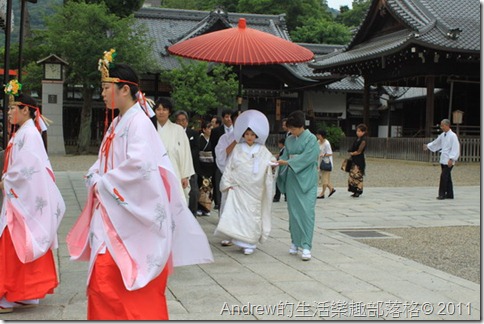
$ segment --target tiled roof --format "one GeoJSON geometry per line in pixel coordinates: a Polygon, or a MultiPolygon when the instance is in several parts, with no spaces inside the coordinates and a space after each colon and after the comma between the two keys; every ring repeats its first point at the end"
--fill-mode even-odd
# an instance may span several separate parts
{"type": "Polygon", "coordinates": [[[352,92],[362,92],[364,88],[364,81],[362,77],[346,77],[340,81],[334,82],[326,86],[327,90],[331,91],[352,92]]]}
{"type": "MultiPolygon", "coordinates": [[[[417,98],[421,98],[422,99],[426,98],[427,94],[427,88],[405,87],[395,87],[383,86],[384,90],[393,97],[393,100],[397,102],[408,100],[413,100],[417,98]]],[[[434,94],[440,93],[444,90],[438,88],[434,90],[434,94]]]]}
{"type": "MultiPolygon", "coordinates": [[[[392,97],[394,101],[398,101],[409,100],[417,98],[424,98],[426,95],[426,88],[408,87],[382,86],[383,91],[392,97]]],[[[329,84],[325,87],[329,91],[334,91],[350,93],[351,92],[363,92],[364,88],[364,79],[360,76],[356,77],[348,76],[339,81],[329,84]]],[[[442,89],[434,89],[435,94],[442,92],[442,89]]],[[[371,85],[371,90],[376,90],[377,88],[371,85]]]]}
{"type": "Polygon", "coordinates": [[[469,0],[388,0],[383,3],[387,11],[401,23],[406,29],[379,37],[363,41],[364,35],[370,28],[372,11],[378,10],[377,5],[382,2],[374,0],[370,6],[365,19],[359,27],[353,39],[345,49],[341,50],[339,54],[320,58],[317,62],[310,64],[310,67],[317,69],[332,67],[366,60],[397,52],[411,44],[415,44],[434,49],[473,54],[480,54],[480,2],[469,0]]]}
{"type": "MultiPolygon", "coordinates": [[[[226,13],[221,11],[215,10],[211,12],[205,11],[158,8],[148,7],[141,9],[135,13],[135,19],[138,24],[143,24],[147,29],[148,38],[153,42],[153,46],[154,56],[162,70],[170,70],[179,67],[178,58],[169,54],[166,48],[177,42],[183,40],[200,35],[212,29],[210,28],[218,29],[223,28],[236,27],[238,22],[239,18],[245,18],[247,22],[248,27],[272,34],[290,41],[290,37],[287,31],[284,14],[278,15],[243,14],[239,13],[226,13]]],[[[297,78],[307,82],[316,83],[315,77],[325,75],[320,73],[314,73],[307,63],[299,63],[297,64],[282,64],[286,69],[297,78]]],[[[338,45],[315,44],[299,43],[298,44],[312,51],[316,56],[330,53],[342,48],[344,46],[338,45]]]]}
{"type": "Polygon", "coordinates": [[[381,56],[384,54],[389,54],[393,52],[396,52],[410,42],[413,35],[406,30],[403,30],[371,40],[365,43],[359,44],[347,52],[343,50],[338,53],[327,58],[322,57],[321,61],[316,61],[315,63],[309,64],[311,68],[330,67],[340,65],[345,63],[349,63],[362,60],[361,61],[381,56]]]}
{"type": "Polygon", "coordinates": [[[239,18],[245,18],[249,27],[276,35],[283,38],[290,40],[285,24],[284,15],[262,15],[215,12],[159,8],[148,8],[141,9],[135,13],[136,23],[143,24],[148,28],[148,38],[154,42],[153,47],[157,61],[163,69],[171,69],[178,66],[176,58],[170,56],[167,51],[168,47],[179,41],[193,37],[202,34],[211,28],[214,24],[219,23],[233,27],[237,25],[239,18]]]}

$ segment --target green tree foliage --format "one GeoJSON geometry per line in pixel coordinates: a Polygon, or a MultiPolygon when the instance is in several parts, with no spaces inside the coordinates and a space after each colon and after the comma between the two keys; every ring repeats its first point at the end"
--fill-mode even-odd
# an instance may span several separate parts
{"type": "Polygon", "coordinates": [[[143,6],[144,0],[69,0],[77,2],[81,3],[84,2],[90,4],[99,4],[104,3],[109,10],[109,12],[119,17],[127,17],[137,11],[143,6]]]}
{"type": "Polygon", "coordinates": [[[352,8],[350,11],[347,6],[342,6],[340,9],[340,14],[336,17],[335,21],[348,26],[354,28],[359,26],[363,20],[371,2],[370,0],[354,0],[352,3],[352,8]]]}
{"type": "Polygon", "coordinates": [[[82,153],[87,152],[91,137],[92,97],[95,89],[100,87],[100,74],[97,69],[98,61],[102,56],[104,51],[114,47],[118,54],[117,58],[118,62],[124,62],[129,64],[140,73],[156,69],[151,53],[151,44],[146,38],[146,30],[140,26],[134,27],[134,17],[122,18],[110,13],[105,4],[87,4],[83,2],[76,2],[70,1],[63,6],[59,6],[55,14],[46,18],[47,29],[39,33],[35,41],[45,52],[44,56],[54,53],[66,60],[69,64],[67,81],[74,84],[83,85],[83,105],[81,115],[81,122],[78,152],[82,153]]]}
{"type": "Polygon", "coordinates": [[[210,11],[214,10],[219,7],[223,9],[228,12],[238,12],[238,8],[239,0],[164,0],[161,2],[161,6],[166,8],[183,9],[199,10],[210,11]]]}
{"type": "Polygon", "coordinates": [[[238,0],[208,0],[208,4],[201,10],[213,10],[218,7],[221,7],[225,9],[225,11],[230,12],[237,12],[238,0]]]}
{"type": "Polygon", "coordinates": [[[339,150],[341,141],[345,136],[343,130],[339,127],[333,124],[328,124],[325,122],[321,122],[323,123],[317,123],[317,130],[322,129],[326,131],[327,135],[326,139],[330,142],[333,151],[334,150],[339,150]]]}
{"type": "Polygon", "coordinates": [[[305,24],[307,20],[312,18],[317,19],[325,19],[323,18],[331,19],[331,15],[322,5],[321,0],[297,0],[299,1],[289,0],[239,0],[239,3],[237,7],[238,12],[255,13],[260,14],[286,14],[286,23],[289,31],[296,29],[296,28],[305,24]]]}
{"type": "Polygon", "coordinates": [[[348,27],[344,25],[321,19],[312,18],[308,20],[304,26],[298,27],[292,32],[290,33],[292,40],[296,42],[313,43],[336,44],[343,45],[349,42],[351,38],[351,33],[348,27]]]}
{"type": "Polygon", "coordinates": [[[231,68],[220,64],[210,64],[206,62],[192,61],[188,61],[178,58],[181,68],[163,72],[162,76],[169,81],[173,89],[171,96],[174,101],[176,110],[181,109],[203,116],[211,110],[221,107],[229,107],[234,106],[237,89],[236,75],[232,72],[231,68]]]}

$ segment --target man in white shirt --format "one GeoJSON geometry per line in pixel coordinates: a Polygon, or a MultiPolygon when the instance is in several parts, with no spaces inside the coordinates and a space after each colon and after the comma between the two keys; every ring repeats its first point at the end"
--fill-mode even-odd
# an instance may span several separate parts
{"type": "Polygon", "coordinates": [[[169,117],[173,111],[173,107],[171,101],[165,98],[159,98],[154,105],[155,116],[151,119],[165,147],[176,174],[181,179],[180,187],[188,203],[190,188],[189,178],[195,174],[189,140],[184,130],[181,126],[170,121],[169,117]]]}
{"type": "Polygon", "coordinates": [[[452,169],[460,154],[460,144],[456,134],[451,129],[449,119],[443,119],[439,125],[443,132],[433,141],[427,144],[424,144],[424,150],[429,150],[433,152],[440,151],[440,155],[441,173],[439,187],[439,194],[437,199],[441,200],[446,199],[454,199],[453,185],[451,175],[452,169]]]}

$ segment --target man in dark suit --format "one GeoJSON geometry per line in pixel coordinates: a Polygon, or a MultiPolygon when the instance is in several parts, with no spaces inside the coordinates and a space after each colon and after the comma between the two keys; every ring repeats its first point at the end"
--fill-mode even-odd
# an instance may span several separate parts
{"type": "Polygon", "coordinates": [[[191,176],[189,180],[190,188],[188,206],[193,215],[196,215],[198,207],[199,191],[198,183],[198,179],[197,175],[200,173],[199,155],[200,148],[199,147],[199,138],[200,134],[196,131],[188,127],[189,120],[187,111],[179,110],[174,113],[175,123],[179,125],[184,128],[186,133],[189,140],[191,152],[195,174],[191,176]]]}
{"type": "MultiPolygon", "coordinates": [[[[232,115],[234,112],[230,109],[223,109],[222,112],[222,125],[213,129],[212,130],[209,141],[214,149],[213,152],[214,159],[216,162],[216,157],[215,148],[221,136],[227,132],[233,131],[232,115]]],[[[213,184],[213,198],[215,206],[214,209],[219,209],[220,204],[221,194],[219,188],[219,186],[222,175],[221,171],[216,167],[212,182],[213,184]]]]}

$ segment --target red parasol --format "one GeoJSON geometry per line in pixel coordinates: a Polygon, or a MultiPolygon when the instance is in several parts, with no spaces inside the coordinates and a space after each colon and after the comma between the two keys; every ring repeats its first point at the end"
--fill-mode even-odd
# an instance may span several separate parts
{"type": "MultiPolygon", "coordinates": [[[[212,32],[202,35],[180,42],[168,47],[169,53],[187,58],[205,61],[223,63],[233,65],[239,65],[239,92],[238,96],[241,100],[241,81],[242,75],[241,71],[242,65],[261,65],[306,62],[310,60],[315,56],[310,50],[274,35],[251,28],[246,27],[246,22],[245,18],[239,18],[238,28],[230,28],[212,32]]],[[[239,110],[242,102],[238,100],[239,110]]]]}
{"type": "Polygon", "coordinates": [[[254,65],[273,64],[305,62],[311,60],[314,55],[310,50],[279,37],[254,29],[246,27],[246,19],[240,18],[237,28],[230,28],[209,33],[202,35],[180,42],[169,47],[168,51],[172,54],[192,59],[236,65],[254,65]]]}

